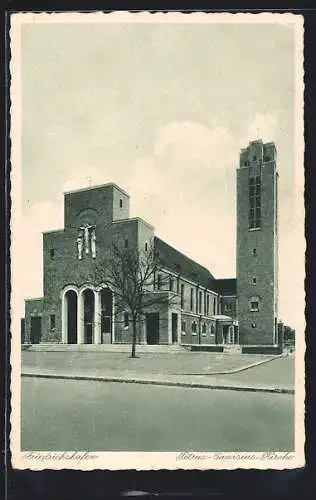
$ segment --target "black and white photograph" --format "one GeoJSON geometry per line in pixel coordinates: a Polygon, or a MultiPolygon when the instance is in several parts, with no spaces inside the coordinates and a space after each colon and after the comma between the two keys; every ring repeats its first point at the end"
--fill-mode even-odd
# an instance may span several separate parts
{"type": "Polygon", "coordinates": [[[11,448],[13,468],[38,470],[47,469],[289,469],[304,466],[305,243],[304,232],[304,130],[303,17],[297,14],[161,13],[139,12],[45,13],[13,13],[10,18],[11,215],[11,448]]]}

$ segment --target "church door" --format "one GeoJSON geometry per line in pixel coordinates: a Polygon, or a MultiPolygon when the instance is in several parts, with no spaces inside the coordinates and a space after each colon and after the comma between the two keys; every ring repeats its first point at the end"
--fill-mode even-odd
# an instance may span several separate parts
{"type": "Polygon", "coordinates": [[[177,343],[177,339],[178,321],[178,314],[174,313],[172,313],[172,343],[177,343]]]}
{"type": "Polygon", "coordinates": [[[151,345],[158,344],[159,344],[159,313],[147,313],[146,316],[146,324],[147,340],[147,344],[151,345]]]}

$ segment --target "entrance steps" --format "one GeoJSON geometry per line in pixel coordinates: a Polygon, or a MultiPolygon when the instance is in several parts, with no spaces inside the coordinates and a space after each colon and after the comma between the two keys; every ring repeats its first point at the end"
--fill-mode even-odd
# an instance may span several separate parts
{"type": "Polygon", "coordinates": [[[236,344],[224,344],[223,347],[223,353],[228,354],[237,355],[235,354],[240,354],[242,353],[242,349],[240,345],[236,344]]]}
{"type": "MultiPolygon", "coordinates": [[[[79,344],[45,343],[29,345],[27,349],[28,351],[37,352],[102,352],[125,353],[131,352],[132,347],[131,344],[79,344]]],[[[186,347],[178,344],[166,345],[152,345],[136,344],[136,353],[161,353],[184,352],[188,349],[186,347]]]]}

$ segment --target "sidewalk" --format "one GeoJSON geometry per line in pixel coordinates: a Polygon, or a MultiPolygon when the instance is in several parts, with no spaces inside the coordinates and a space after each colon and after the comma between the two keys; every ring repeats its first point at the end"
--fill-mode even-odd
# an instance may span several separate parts
{"type": "Polygon", "coordinates": [[[231,380],[220,378],[216,375],[177,375],[155,374],[147,374],[141,375],[125,371],[119,375],[115,372],[107,371],[86,371],[79,373],[60,371],[57,372],[50,369],[31,367],[24,367],[22,370],[22,377],[36,377],[52,379],[79,380],[97,381],[102,382],[144,384],[164,386],[177,387],[198,388],[220,390],[226,390],[289,394],[294,394],[294,388],[289,385],[280,385],[276,386],[270,385],[262,385],[254,383],[248,384],[244,384],[231,380]]]}

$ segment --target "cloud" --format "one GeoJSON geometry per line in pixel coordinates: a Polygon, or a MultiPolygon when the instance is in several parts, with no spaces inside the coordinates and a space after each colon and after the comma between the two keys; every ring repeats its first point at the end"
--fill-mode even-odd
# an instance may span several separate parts
{"type": "Polygon", "coordinates": [[[227,128],[218,126],[213,128],[209,128],[197,123],[191,122],[172,122],[164,127],[159,133],[154,148],[154,156],[161,156],[173,150],[191,160],[195,159],[200,160],[196,163],[190,162],[191,170],[208,165],[213,160],[219,156],[223,156],[223,151],[225,151],[225,158],[223,161],[229,161],[230,156],[233,152],[233,139],[231,134],[227,128]]]}
{"type": "Polygon", "coordinates": [[[128,183],[128,189],[132,196],[131,200],[133,215],[141,216],[155,226],[156,232],[169,243],[210,269],[216,274],[225,275],[233,275],[235,267],[234,236],[232,237],[234,229],[235,189],[236,142],[229,129],[222,127],[209,128],[195,122],[172,122],[163,127],[158,133],[152,149],[152,154],[139,160],[128,183]]]}

